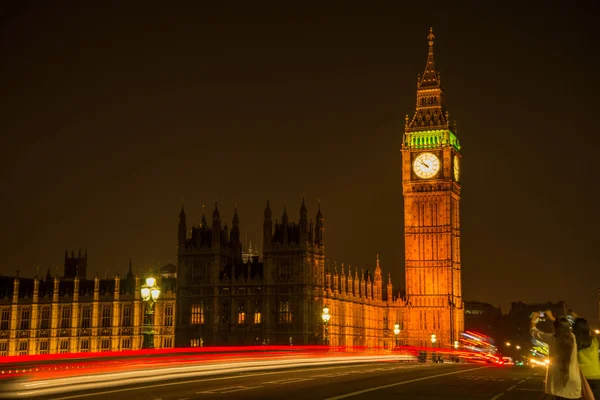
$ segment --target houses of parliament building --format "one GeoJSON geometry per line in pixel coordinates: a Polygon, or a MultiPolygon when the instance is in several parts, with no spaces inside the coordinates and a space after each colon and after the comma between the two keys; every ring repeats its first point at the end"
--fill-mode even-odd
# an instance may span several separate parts
{"type": "MultiPolygon", "coordinates": [[[[303,200],[296,221],[291,220],[285,207],[275,218],[268,200],[264,210],[262,256],[242,248],[240,221],[236,208],[230,226],[222,221],[220,208],[216,203],[210,221],[203,215],[200,223],[189,227],[183,205],[180,212],[177,239],[177,263],[174,273],[165,273],[158,279],[163,290],[154,315],[154,347],[277,344],[295,345],[324,344],[346,347],[391,348],[396,344],[430,346],[434,334],[436,347],[450,348],[464,328],[460,251],[460,143],[446,108],[444,94],[434,62],[434,34],[430,31],[428,38],[429,49],[424,73],[418,77],[415,113],[406,119],[401,151],[404,206],[405,262],[405,291],[394,285],[374,254],[374,269],[327,262],[325,247],[326,239],[323,214],[319,205],[312,218],[303,200]],[[330,317],[326,323],[322,317],[325,307],[330,317]],[[401,328],[398,336],[393,332],[396,324],[401,328]]],[[[86,280],[87,256],[65,255],[65,276],[25,279],[18,277],[0,277],[0,355],[9,355],[135,349],[142,346],[143,303],[140,299],[140,278],[130,270],[126,277],[86,280]]]]}

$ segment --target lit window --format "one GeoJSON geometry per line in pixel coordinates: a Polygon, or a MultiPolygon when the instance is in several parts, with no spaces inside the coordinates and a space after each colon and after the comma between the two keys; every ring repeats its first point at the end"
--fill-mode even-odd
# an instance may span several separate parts
{"type": "Polygon", "coordinates": [[[244,324],[245,322],[245,312],[238,312],[238,324],[244,324]]]}
{"type": "Polygon", "coordinates": [[[112,315],[112,310],[111,306],[104,306],[102,309],[102,327],[104,328],[108,328],[112,326],[112,323],[111,319],[112,315]]]}
{"type": "Polygon", "coordinates": [[[164,326],[172,326],[173,324],[173,305],[171,304],[169,304],[165,306],[164,326]]]}
{"type": "Polygon", "coordinates": [[[25,309],[21,311],[21,315],[20,328],[22,330],[28,330],[30,325],[30,311],[29,309],[25,309]]]}
{"type": "Polygon", "coordinates": [[[61,312],[61,323],[60,327],[63,329],[67,329],[71,327],[71,307],[69,306],[63,306],[61,312]]]}
{"type": "Polygon", "coordinates": [[[170,337],[166,337],[168,338],[164,338],[163,343],[163,348],[172,348],[173,346],[173,339],[170,337]]]}
{"type": "Polygon", "coordinates": [[[261,305],[260,301],[256,300],[254,303],[254,324],[260,324],[261,322],[261,305]]]}
{"type": "Polygon", "coordinates": [[[44,307],[41,309],[40,324],[40,329],[49,329],[50,327],[50,308],[48,307],[44,307]]]}
{"type": "Polygon", "coordinates": [[[132,308],[131,304],[127,304],[123,306],[122,326],[125,327],[131,327],[132,325],[132,308]]]}
{"type": "Polygon", "coordinates": [[[60,346],[59,353],[61,354],[68,353],[69,351],[69,341],[67,340],[61,340],[60,342],[60,346]]]}
{"type": "Polygon", "coordinates": [[[48,354],[49,344],[49,342],[47,341],[40,341],[39,344],[39,349],[38,353],[41,354],[48,354]]]}
{"type": "Polygon", "coordinates": [[[289,301],[280,301],[279,304],[279,323],[282,324],[288,324],[292,323],[292,314],[291,305],[289,301]]]}
{"type": "Polygon", "coordinates": [[[28,342],[26,341],[21,341],[20,340],[19,345],[18,355],[27,355],[28,351],[28,342]]]}
{"type": "Polygon", "coordinates": [[[81,328],[90,328],[91,326],[91,307],[89,306],[85,306],[82,308],[81,323],[81,328]]]}
{"type": "Polygon", "coordinates": [[[89,352],[89,339],[81,339],[80,342],[80,352],[89,352]]]}
{"type": "Polygon", "coordinates": [[[122,339],[121,348],[123,350],[130,350],[131,348],[131,339],[127,338],[128,339],[122,339]]]}
{"type": "Polygon", "coordinates": [[[0,342],[0,356],[7,356],[8,354],[8,342],[6,341],[2,341],[4,342],[0,342]]]}
{"type": "Polygon", "coordinates": [[[0,326],[0,330],[7,330],[9,329],[10,317],[10,309],[6,308],[4,309],[3,309],[1,313],[0,326]]]}
{"type": "Polygon", "coordinates": [[[106,338],[102,338],[101,341],[101,351],[110,351],[110,339],[106,338]]]}
{"type": "MultiPolygon", "coordinates": [[[[204,322],[204,310],[203,301],[198,302],[192,303],[191,308],[190,323],[193,324],[203,324],[204,322]]],[[[171,311],[172,313],[172,308],[171,311]]]]}

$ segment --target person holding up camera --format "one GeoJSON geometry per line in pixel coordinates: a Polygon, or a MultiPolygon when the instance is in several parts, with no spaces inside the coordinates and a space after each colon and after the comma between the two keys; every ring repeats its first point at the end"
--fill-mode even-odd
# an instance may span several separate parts
{"type": "Polygon", "coordinates": [[[577,358],[577,349],[575,337],[571,331],[571,325],[565,316],[556,318],[555,319],[550,309],[543,314],[554,324],[554,334],[541,331],[536,327],[542,313],[536,311],[532,315],[530,325],[530,333],[536,339],[548,344],[550,363],[547,368],[544,391],[547,395],[554,396],[553,399],[578,399],[582,398],[582,384],[581,375],[577,358]]]}

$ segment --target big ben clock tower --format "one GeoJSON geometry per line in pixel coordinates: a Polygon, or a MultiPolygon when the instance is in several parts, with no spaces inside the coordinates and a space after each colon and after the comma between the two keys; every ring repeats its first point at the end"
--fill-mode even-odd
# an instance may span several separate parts
{"type": "Polygon", "coordinates": [[[416,111],[411,119],[407,115],[402,147],[402,173],[404,204],[405,236],[405,256],[408,338],[410,344],[448,348],[452,346],[464,328],[464,312],[461,290],[460,233],[460,172],[461,157],[459,141],[446,109],[444,95],[434,63],[434,34],[430,28],[428,57],[424,73],[418,79],[417,86],[416,111]]]}

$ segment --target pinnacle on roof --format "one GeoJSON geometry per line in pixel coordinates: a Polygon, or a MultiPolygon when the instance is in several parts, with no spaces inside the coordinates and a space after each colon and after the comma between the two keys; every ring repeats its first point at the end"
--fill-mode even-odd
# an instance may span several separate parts
{"type": "Polygon", "coordinates": [[[424,72],[420,79],[419,84],[419,88],[432,87],[439,87],[440,83],[440,78],[435,68],[434,53],[434,40],[435,36],[433,33],[433,28],[431,27],[428,37],[428,41],[429,47],[427,60],[424,72]]]}

